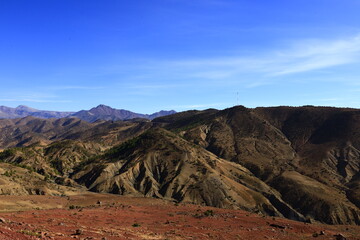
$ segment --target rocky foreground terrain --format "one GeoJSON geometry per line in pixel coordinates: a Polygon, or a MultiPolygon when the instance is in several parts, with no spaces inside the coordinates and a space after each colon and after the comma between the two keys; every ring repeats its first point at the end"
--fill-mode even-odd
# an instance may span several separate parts
{"type": "Polygon", "coordinates": [[[0,239],[8,240],[53,239],[104,239],[108,240],[131,239],[173,239],[177,240],[184,239],[215,239],[219,240],[238,239],[244,240],[261,239],[281,239],[285,240],[294,239],[341,239],[356,240],[360,239],[359,232],[359,226],[331,225],[303,223],[282,218],[272,217],[251,213],[241,210],[231,210],[188,204],[175,204],[169,201],[157,199],[140,197],[129,197],[99,194],[87,194],[65,197],[43,196],[1,196],[0,200],[5,204],[0,207],[0,211],[8,210],[9,212],[0,212],[0,239]]]}
{"type": "MultiPolygon", "coordinates": [[[[57,119],[41,119],[33,117],[0,120],[0,191],[2,195],[29,197],[40,195],[64,198],[78,195],[88,191],[95,193],[111,193],[114,198],[119,195],[163,200],[182,207],[191,214],[178,217],[192,222],[192,207],[204,212],[209,207],[217,207],[216,212],[254,216],[260,225],[268,226],[272,217],[276,219],[285,218],[298,221],[294,226],[310,226],[310,231],[304,230],[303,238],[295,238],[298,232],[294,232],[294,239],[305,239],[318,231],[314,224],[347,225],[360,225],[360,110],[322,107],[282,107],[250,109],[240,106],[223,110],[189,111],[157,118],[153,120],[137,119],[126,121],[110,121],[100,120],[90,123],[74,117],[57,119]]],[[[355,226],[348,237],[360,236],[360,230],[355,226]]],[[[328,227],[333,233],[340,230],[345,234],[346,227],[328,227]]],[[[103,215],[108,208],[99,207],[91,210],[103,215]]],[[[73,210],[63,209],[55,214],[67,214],[73,210]]],[[[237,229],[244,224],[233,218],[237,229]]],[[[203,219],[222,221],[212,216],[203,219]]],[[[331,235],[318,235],[324,239],[331,235]]],[[[167,239],[164,234],[158,239],[167,239]]],[[[282,239],[275,236],[265,235],[277,239],[282,239]]]]}

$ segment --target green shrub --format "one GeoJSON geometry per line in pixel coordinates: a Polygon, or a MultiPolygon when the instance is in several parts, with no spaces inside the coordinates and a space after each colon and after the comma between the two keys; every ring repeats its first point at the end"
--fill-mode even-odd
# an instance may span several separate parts
{"type": "Polygon", "coordinates": [[[214,214],[213,210],[207,210],[203,213],[205,217],[206,216],[209,217],[209,216],[213,216],[214,214]]]}

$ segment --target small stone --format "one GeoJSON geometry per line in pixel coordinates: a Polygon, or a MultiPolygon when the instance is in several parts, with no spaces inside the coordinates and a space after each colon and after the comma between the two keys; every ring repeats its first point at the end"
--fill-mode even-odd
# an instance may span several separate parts
{"type": "Polygon", "coordinates": [[[80,229],[78,229],[75,231],[75,235],[80,235],[84,232],[80,229]]]}
{"type": "Polygon", "coordinates": [[[341,234],[337,234],[333,236],[337,239],[335,240],[346,240],[346,237],[341,234]]]}
{"type": "Polygon", "coordinates": [[[0,218],[0,223],[5,223],[7,221],[3,218],[0,218]]]}
{"type": "Polygon", "coordinates": [[[276,224],[270,224],[271,227],[276,227],[277,228],[284,229],[287,227],[282,225],[276,224]]]}
{"type": "Polygon", "coordinates": [[[325,235],[325,231],[320,231],[320,234],[318,235],[325,235]]]}
{"type": "Polygon", "coordinates": [[[41,237],[41,238],[45,238],[47,235],[47,233],[45,232],[38,232],[41,237]]]}

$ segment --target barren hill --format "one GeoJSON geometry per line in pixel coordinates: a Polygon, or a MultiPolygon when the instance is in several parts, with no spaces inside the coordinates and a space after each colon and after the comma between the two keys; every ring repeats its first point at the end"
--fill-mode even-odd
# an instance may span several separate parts
{"type": "Polygon", "coordinates": [[[188,111],[154,119],[152,122],[140,120],[123,122],[99,121],[88,123],[72,119],[49,120],[29,119],[0,121],[1,132],[6,134],[1,143],[3,148],[18,146],[23,147],[5,150],[0,156],[1,161],[21,167],[29,167],[42,176],[47,176],[47,180],[60,186],[65,185],[76,189],[82,186],[91,191],[97,192],[162,198],[174,201],[219,207],[241,209],[273,216],[280,216],[302,221],[318,221],[331,224],[360,224],[360,144],[359,140],[360,128],[360,110],[314,107],[283,107],[250,109],[240,106],[222,110],[188,111]]]}
{"type": "Polygon", "coordinates": [[[248,109],[240,106],[220,111],[208,111],[196,113],[199,117],[182,113],[160,119],[161,123],[167,122],[167,128],[180,134],[189,141],[202,146],[209,151],[229,161],[237,163],[247,168],[258,178],[281,193],[282,199],[303,215],[309,218],[313,218],[330,223],[344,223],[351,222],[359,224],[359,169],[360,161],[358,152],[360,148],[357,135],[360,133],[359,110],[351,109],[346,109],[307,107],[297,108],[285,107],[248,109]],[[188,121],[192,122],[190,126],[185,124],[188,121]]]}
{"type": "Polygon", "coordinates": [[[128,194],[169,199],[181,202],[187,202],[211,206],[233,208],[240,208],[272,215],[281,216],[285,215],[300,220],[304,220],[303,216],[295,211],[280,199],[277,193],[239,164],[235,164],[220,158],[200,147],[190,143],[178,136],[163,129],[154,129],[132,140],[112,149],[102,156],[87,163],[85,167],[72,176],[74,180],[87,186],[91,191],[102,192],[108,192],[116,194],[128,194]],[[274,208],[271,201],[263,195],[269,196],[280,205],[283,205],[281,209],[274,208]]]}
{"type": "Polygon", "coordinates": [[[46,145],[56,141],[68,139],[102,143],[105,146],[110,146],[118,143],[125,139],[133,137],[151,127],[152,123],[145,121],[119,121],[115,122],[109,121],[98,121],[91,123],[75,118],[49,119],[42,119],[31,117],[26,117],[21,119],[0,119],[0,149],[12,147],[19,147],[30,146],[34,144],[41,145],[46,145]]]}

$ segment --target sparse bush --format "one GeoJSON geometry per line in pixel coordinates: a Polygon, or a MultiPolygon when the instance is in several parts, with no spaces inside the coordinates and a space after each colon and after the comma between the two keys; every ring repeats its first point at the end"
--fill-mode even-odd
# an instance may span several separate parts
{"type": "Polygon", "coordinates": [[[208,217],[209,216],[213,216],[214,214],[213,210],[207,210],[203,213],[205,214],[203,215],[208,217]]]}
{"type": "Polygon", "coordinates": [[[193,215],[194,218],[198,218],[201,219],[199,218],[214,216],[214,214],[213,210],[207,210],[202,213],[197,213],[193,215]]]}
{"type": "Polygon", "coordinates": [[[15,153],[16,152],[12,149],[7,149],[2,152],[0,152],[0,160],[3,161],[9,157],[12,157],[15,153]]]}
{"type": "Polygon", "coordinates": [[[114,147],[110,149],[105,153],[105,157],[114,158],[116,158],[115,159],[125,151],[133,148],[137,145],[138,145],[141,139],[140,137],[135,137],[123,143],[118,146],[114,147]]]}
{"type": "Polygon", "coordinates": [[[81,207],[80,206],[70,205],[69,208],[69,209],[73,210],[71,209],[80,209],[81,207]]]}
{"type": "Polygon", "coordinates": [[[40,235],[41,237],[41,234],[37,232],[33,232],[29,230],[20,230],[19,232],[26,235],[39,237],[40,235]]]}
{"type": "Polygon", "coordinates": [[[5,173],[3,175],[7,177],[11,177],[17,172],[13,170],[8,170],[10,171],[5,171],[5,173]]]}

